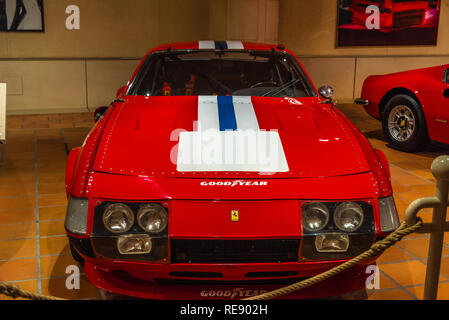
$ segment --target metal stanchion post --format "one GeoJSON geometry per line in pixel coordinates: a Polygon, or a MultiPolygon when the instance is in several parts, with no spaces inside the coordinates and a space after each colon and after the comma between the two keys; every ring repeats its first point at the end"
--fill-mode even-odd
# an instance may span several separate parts
{"type": "Polygon", "coordinates": [[[437,296],[442,254],[443,244],[445,229],[448,202],[449,184],[449,156],[441,156],[434,160],[431,170],[437,181],[436,197],[439,201],[439,205],[434,208],[431,230],[431,235],[429,247],[424,295],[424,300],[436,300],[437,296]]]}

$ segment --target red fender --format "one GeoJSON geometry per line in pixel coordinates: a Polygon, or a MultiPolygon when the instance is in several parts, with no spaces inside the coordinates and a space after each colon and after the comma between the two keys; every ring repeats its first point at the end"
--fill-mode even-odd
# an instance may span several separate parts
{"type": "Polygon", "coordinates": [[[65,183],[67,198],[69,197],[71,184],[74,172],[79,156],[81,150],[81,146],[72,150],[69,155],[67,162],[65,178],[65,183]]]}

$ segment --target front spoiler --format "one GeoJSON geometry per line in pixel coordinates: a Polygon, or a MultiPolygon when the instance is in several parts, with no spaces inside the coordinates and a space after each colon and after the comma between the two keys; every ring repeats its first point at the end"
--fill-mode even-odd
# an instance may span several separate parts
{"type": "MultiPolygon", "coordinates": [[[[239,300],[251,297],[286,286],[285,284],[237,285],[202,283],[185,285],[183,284],[163,284],[153,281],[145,281],[132,278],[132,277],[106,271],[86,261],[85,264],[85,271],[88,278],[94,285],[108,292],[123,295],[146,299],[163,300],[239,300]]],[[[367,266],[356,266],[350,270],[330,278],[322,282],[301,290],[282,297],[280,299],[309,299],[335,296],[351,292],[357,291],[364,288],[368,276],[365,272],[367,266]]]]}

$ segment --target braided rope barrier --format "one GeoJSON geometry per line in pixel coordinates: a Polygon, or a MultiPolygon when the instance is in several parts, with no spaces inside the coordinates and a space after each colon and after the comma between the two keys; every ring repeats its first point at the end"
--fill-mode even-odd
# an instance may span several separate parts
{"type": "MultiPolygon", "coordinates": [[[[422,219],[418,217],[416,224],[409,226],[404,222],[399,228],[384,239],[372,245],[369,250],[346,262],[323,273],[305,280],[264,294],[246,299],[243,300],[267,300],[272,299],[292,293],[311,286],[314,284],[321,282],[329,278],[345,271],[353,267],[363,261],[379,255],[398,242],[404,237],[415,232],[423,226],[422,219]]],[[[65,300],[65,299],[49,296],[42,295],[25,291],[14,285],[1,281],[0,282],[0,294],[11,297],[14,299],[21,298],[32,300],[65,300]]]]}
{"type": "Polygon", "coordinates": [[[2,281],[0,281],[0,294],[11,297],[14,299],[21,298],[23,298],[31,300],[65,300],[65,299],[49,296],[42,295],[35,293],[33,293],[23,290],[16,286],[2,281]]]}
{"type": "Polygon", "coordinates": [[[394,232],[392,233],[384,239],[372,245],[368,250],[356,257],[344,263],[325,272],[310,278],[294,284],[257,296],[245,299],[243,300],[269,300],[295,292],[313,285],[345,271],[353,267],[361,262],[378,255],[382,253],[406,236],[420,229],[423,225],[422,219],[418,217],[416,223],[411,226],[407,226],[405,222],[394,232]]]}

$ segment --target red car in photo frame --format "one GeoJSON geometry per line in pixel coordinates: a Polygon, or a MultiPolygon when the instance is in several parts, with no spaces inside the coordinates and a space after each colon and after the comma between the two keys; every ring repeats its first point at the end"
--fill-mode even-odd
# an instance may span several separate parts
{"type": "Polygon", "coordinates": [[[438,30],[440,11],[440,0],[376,0],[339,0],[339,7],[337,46],[343,47],[352,46],[400,46],[423,45],[436,45],[438,36],[438,30]]]}
{"type": "Polygon", "coordinates": [[[431,140],[443,143],[449,144],[449,65],[432,67],[378,76],[370,76],[364,81],[361,96],[356,102],[365,106],[365,110],[372,116],[381,121],[384,133],[391,145],[396,148],[404,151],[413,152],[421,149],[431,140]]]}
{"type": "Polygon", "coordinates": [[[348,24],[342,26],[343,23],[339,23],[341,28],[357,28],[366,29],[366,23],[368,19],[372,14],[372,11],[366,12],[368,7],[373,5],[379,7],[380,19],[380,27],[379,31],[384,32],[389,32],[395,30],[407,28],[433,28],[437,26],[438,20],[439,0],[419,0],[415,1],[393,0],[376,1],[368,0],[353,0],[347,1],[343,0],[342,8],[347,12],[343,16],[345,20],[348,24]]]}
{"type": "MultiPolygon", "coordinates": [[[[119,89],[116,99],[109,107],[99,108],[95,114],[96,124],[81,147],[71,151],[67,164],[66,181],[68,204],[65,226],[74,258],[83,263],[87,277],[96,286],[109,292],[150,299],[240,299],[254,296],[321,273],[365,251],[378,239],[386,236],[398,227],[399,223],[391,188],[389,166],[384,154],[373,148],[365,137],[335,107],[330,99],[332,91],[328,86],[317,90],[295,55],[281,46],[225,41],[200,41],[165,45],[152,49],[142,61],[126,86],[119,89]]],[[[364,288],[368,276],[367,267],[376,263],[374,258],[322,283],[284,297],[288,299],[332,296],[364,288]]]]}

